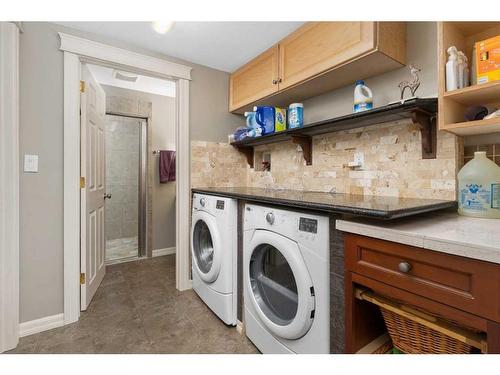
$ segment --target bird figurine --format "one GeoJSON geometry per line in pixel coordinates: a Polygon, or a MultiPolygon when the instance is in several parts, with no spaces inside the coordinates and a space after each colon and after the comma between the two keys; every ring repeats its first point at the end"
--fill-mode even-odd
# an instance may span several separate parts
{"type": "Polygon", "coordinates": [[[420,80],[418,74],[421,70],[421,69],[415,67],[415,66],[411,64],[409,65],[410,71],[410,73],[412,77],[412,81],[411,82],[405,81],[400,82],[398,86],[400,88],[401,94],[401,101],[403,102],[404,93],[407,87],[408,88],[409,88],[413,99],[414,96],[415,98],[415,93],[418,88],[420,85],[420,80]]]}

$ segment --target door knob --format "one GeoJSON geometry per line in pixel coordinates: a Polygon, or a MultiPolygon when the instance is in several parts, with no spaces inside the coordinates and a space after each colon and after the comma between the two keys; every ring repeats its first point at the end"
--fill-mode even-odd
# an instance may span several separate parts
{"type": "Polygon", "coordinates": [[[108,193],[107,193],[105,194],[104,195],[104,199],[111,199],[112,198],[112,194],[108,193]]]}
{"type": "Polygon", "coordinates": [[[411,269],[412,267],[410,266],[412,265],[407,262],[400,262],[398,266],[399,271],[403,273],[408,273],[411,269]]]}

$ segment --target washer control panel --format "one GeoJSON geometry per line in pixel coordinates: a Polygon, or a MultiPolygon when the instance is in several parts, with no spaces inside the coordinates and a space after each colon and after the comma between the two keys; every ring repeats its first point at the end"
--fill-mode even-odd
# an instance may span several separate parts
{"type": "Polygon", "coordinates": [[[318,220],[309,218],[301,217],[299,219],[299,231],[307,232],[316,234],[318,230],[318,220]]]}
{"type": "Polygon", "coordinates": [[[216,209],[223,210],[224,210],[224,206],[225,202],[222,200],[217,200],[216,203],[216,209]]]}

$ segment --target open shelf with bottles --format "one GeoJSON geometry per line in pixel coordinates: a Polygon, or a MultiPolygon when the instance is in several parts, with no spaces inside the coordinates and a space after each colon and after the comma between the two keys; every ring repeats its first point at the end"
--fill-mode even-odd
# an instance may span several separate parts
{"type": "Polygon", "coordinates": [[[453,45],[465,53],[471,66],[474,43],[500,34],[500,22],[438,22],[438,96],[439,100],[438,123],[439,129],[449,131],[458,135],[465,135],[484,134],[500,132],[500,118],[487,120],[467,121],[464,114],[469,106],[488,105],[500,108],[500,81],[474,85],[451,91],[446,92],[446,75],[447,49],[453,45]]]}
{"type": "Polygon", "coordinates": [[[291,141],[301,147],[306,165],[312,165],[312,152],[313,148],[312,137],[328,133],[376,125],[382,123],[396,121],[404,119],[411,119],[413,123],[418,125],[421,132],[422,146],[422,159],[436,158],[436,120],[437,98],[416,98],[402,102],[398,102],[358,113],[350,114],[309,124],[302,127],[274,133],[254,138],[247,138],[230,143],[246,156],[249,167],[254,168],[254,147],[271,143],[291,141]]]}

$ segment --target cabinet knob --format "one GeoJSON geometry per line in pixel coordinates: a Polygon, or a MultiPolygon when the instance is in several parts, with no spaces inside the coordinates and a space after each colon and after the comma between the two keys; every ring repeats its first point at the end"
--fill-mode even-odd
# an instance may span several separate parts
{"type": "Polygon", "coordinates": [[[403,273],[408,273],[411,269],[412,267],[410,266],[412,265],[407,262],[400,262],[398,266],[399,271],[403,273]]]}
{"type": "Polygon", "coordinates": [[[280,77],[278,80],[278,83],[281,83],[282,81],[282,79],[280,77]]]}
{"type": "Polygon", "coordinates": [[[272,84],[277,84],[278,82],[278,80],[274,79],[272,82],[272,84]]]}

